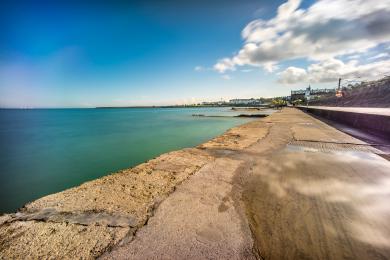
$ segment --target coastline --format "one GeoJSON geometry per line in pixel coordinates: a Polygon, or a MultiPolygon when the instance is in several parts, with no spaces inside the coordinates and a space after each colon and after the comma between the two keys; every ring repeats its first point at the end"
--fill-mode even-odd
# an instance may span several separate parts
{"type": "Polygon", "coordinates": [[[177,186],[197,172],[206,164],[216,159],[206,151],[209,149],[217,148],[230,149],[241,149],[257,141],[258,135],[247,135],[248,129],[257,125],[260,120],[254,120],[227,130],[223,134],[193,148],[187,148],[166,153],[134,167],[122,170],[63,191],[42,197],[25,205],[15,213],[0,215],[0,234],[4,239],[0,240],[0,255],[13,258],[23,258],[28,256],[43,257],[65,257],[72,258],[76,257],[95,258],[110,250],[114,245],[121,244],[132,239],[136,231],[147,223],[157,206],[175,190],[177,186]],[[26,247],[25,242],[31,240],[35,242],[26,247]],[[52,242],[46,243],[49,238],[52,242]],[[23,234],[20,238],[18,234],[23,234]]]}
{"type": "Polygon", "coordinates": [[[223,134],[199,146],[167,153],[138,166],[92,181],[71,189],[44,197],[28,204],[19,213],[0,216],[0,256],[7,258],[44,258],[161,259],[187,258],[196,259],[275,259],[294,258],[299,259],[380,258],[385,259],[390,257],[390,227],[388,220],[389,207],[381,202],[389,200],[388,186],[380,181],[390,178],[390,162],[380,156],[383,152],[362,141],[350,136],[295,108],[285,108],[267,117],[234,127],[223,134]],[[383,211],[375,211],[379,206],[383,211]]]}
{"type": "Polygon", "coordinates": [[[77,186],[87,181],[96,179],[117,171],[135,166],[166,152],[193,147],[223,133],[230,128],[252,120],[251,118],[192,118],[191,113],[217,114],[236,115],[227,109],[194,109],[188,110],[179,108],[170,110],[148,109],[142,109],[138,111],[126,110],[94,110],[90,109],[82,110],[53,110],[3,111],[0,121],[0,137],[2,141],[0,165],[0,193],[4,198],[0,203],[0,213],[12,213],[27,203],[47,195],[77,186]]]}

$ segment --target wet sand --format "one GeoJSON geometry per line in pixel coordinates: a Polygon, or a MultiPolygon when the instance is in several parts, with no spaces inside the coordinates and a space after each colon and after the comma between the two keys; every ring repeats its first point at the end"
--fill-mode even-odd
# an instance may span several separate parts
{"type": "Polygon", "coordinates": [[[99,257],[113,259],[175,259],[179,258],[198,259],[338,259],[343,258],[376,259],[388,259],[390,255],[390,162],[378,155],[382,152],[357,139],[347,135],[296,109],[287,108],[270,116],[232,129],[220,136],[198,147],[164,154],[146,163],[56,194],[50,195],[28,204],[19,213],[0,217],[0,257],[8,259],[43,258],[94,258],[99,257]]]}

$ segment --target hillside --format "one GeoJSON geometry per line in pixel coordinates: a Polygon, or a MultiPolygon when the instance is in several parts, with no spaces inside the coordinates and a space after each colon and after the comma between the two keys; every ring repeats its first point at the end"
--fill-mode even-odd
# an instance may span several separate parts
{"type": "Polygon", "coordinates": [[[335,97],[334,95],[330,96],[323,96],[315,100],[310,101],[310,105],[338,106],[359,107],[390,107],[390,77],[386,77],[375,81],[363,82],[354,86],[351,85],[343,89],[344,96],[340,98],[335,97]]]}

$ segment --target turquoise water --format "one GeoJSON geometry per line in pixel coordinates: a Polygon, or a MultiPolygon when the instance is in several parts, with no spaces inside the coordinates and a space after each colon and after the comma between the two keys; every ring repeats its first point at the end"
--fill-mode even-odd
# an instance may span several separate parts
{"type": "Polygon", "coordinates": [[[194,146],[212,138],[232,127],[246,122],[251,119],[215,117],[192,117],[191,114],[222,115],[233,115],[228,108],[172,108],[133,108],[131,109],[47,109],[25,110],[0,110],[0,212],[12,212],[26,203],[42,196],[59,191],[108,174],[117,170],[134,166],[165,152],[194,146]]]}

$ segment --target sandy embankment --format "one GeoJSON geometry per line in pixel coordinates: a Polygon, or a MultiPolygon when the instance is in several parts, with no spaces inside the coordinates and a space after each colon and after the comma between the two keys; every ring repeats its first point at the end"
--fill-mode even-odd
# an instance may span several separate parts
{"type": "Polygon", "coordinates": [[[218,147],[227,149],[236,147],[241,148],[249,145],[258,139],[258,135],[249,133],[248,129],[259,127],[263,124],[256,121],[234,128],[215,139],[196,148],[185,149],[164,154],[138,166],[118,172],[64,191],[44,197],[28,204],[17,213],[0,216],[0,258],[10,258],[14,259],[63,257],[68,258],[95,258],[110,250],[114,245],[123,244],[131,240],[135,232],[141,227],[145,225],[159,203],[172,193],[179,184],[198,171],[208,163],[215,161],[215,157],[206,150],[209,148],[218,147]]]}

